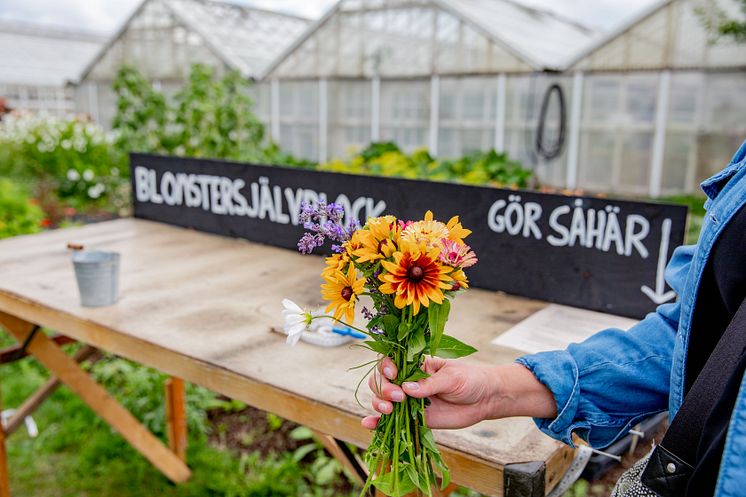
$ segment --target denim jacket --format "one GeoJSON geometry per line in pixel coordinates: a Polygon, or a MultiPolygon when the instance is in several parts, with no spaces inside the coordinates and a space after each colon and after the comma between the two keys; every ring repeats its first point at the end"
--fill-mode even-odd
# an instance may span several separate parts
{"type": "MultiPolygon", "coordinates": [[[[579,344],[572,344],[565,350],[540,353],[522,357],[517,361],[531,370],[537,378],[554,393],[558,415],[553,419],[534,419],[538,426],[545,433],[572,446],[571,434],[575,433],[595,447],[607,447],[644,418],[668,409],[671,419],[682,405],[684,394],[686,357],[695,299],[702,274],[714,244],[724,226],[746,201],[746,141],[726,169],[702,183],[702,188],[708,197],[705,206],[707,212],[697,245],[677,247],[665,271],[665,280],[679,297],[676,302],[661,305],[629,330],[605,329],[579,344]]],[[[746,492],[746,375],[740,388],[729,427],[715,495],[719,497],[743,496],[746,492]]]]}

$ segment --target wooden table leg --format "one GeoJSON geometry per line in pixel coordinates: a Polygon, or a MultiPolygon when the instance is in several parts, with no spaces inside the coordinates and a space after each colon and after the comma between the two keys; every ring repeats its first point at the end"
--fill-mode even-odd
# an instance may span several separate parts
{"type": "MultiPolygon", "coordinates": [[[[130,413],[89,376],[73,359],[66,354],[48,337],[43,333],[37,333],[28,345],[27,350],[42,364],[54,374],[77,395],[168,478],[177,483],[185,482],[191,475],[189,468],[172,452],[151,433],[130,413]]],[[[0,312],[0,324],[22,344],[31,334],[33,325],[8,314],[0,312]]]]}
{"type": "Polygon", "coordinates": [[[182,461],[186,461],[187,433],[185,390],[184,382],[181,378],[172,377],[165,381],[165,395],[166,417],[169,445],[173,453],[177,455],[182,461]]]}
{"type": "MultiPolygon", "coordinates": [[[[26,417],[30,416],[60,385],[60,381],[56,376],[52,376],[37,390],[22,403],[8,421],[5,427],[6,435],[12,434],[20,425],[24,423],[26,417]]],[[[73,360],[78,363],[82,362],[98,350],[91,346],[85,345],[78,350],[73,356],[73,360]]]]}
{"type": "MultiPolygon", "coordinates": [[[[0,419],[0,497],[10,497],[9,475],[7,461],[7,455],[5,442],[6,438],[5,429],[0,419]]],[[[2,403],[0,400],[0,412],[2,409],[2,403]]]]}

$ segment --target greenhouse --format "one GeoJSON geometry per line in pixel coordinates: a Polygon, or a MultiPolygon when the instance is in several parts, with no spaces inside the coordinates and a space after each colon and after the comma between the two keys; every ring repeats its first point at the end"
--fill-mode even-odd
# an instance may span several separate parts
{"type": "Polygon", "coordinates": [[[85,69],[80,73],[76,92],[77,108],[91,114],[98,123],[109,126],[116,110],[115,97],[112,86],[118,70],[124,64],[131,64],[156,86],[168,92],[180,87],[186,79],[193,64],[200,63],[214,68],[219,75],[231,70],[239,71],[246,78],[257,79],[264,73],[269,63],[307,27],[310,21],[299,17],[226,3],[203,0],[144,0],[131,16],[95,57],[91,56],[85,69]]]}
{"type": "Polygon", "coordinates": [[[15,22],[0,22],[0,99],[5,99],[5,105],[11,109],[48,113],[55,115],[63,115],[74,111],[73,91],[67,84],[77,79],[81,71],[103,44],[106,39],[102,35],[70,30],[15,22]]]}
{"type": "MultiPolygon", "coordinates": [[[[434,156],[451,157],[495,147],[533,168],[543,185],[651,196],[695,190],[697,182],[723,166],[746,132],[746,102],[737,96],[746,93],[746,49],[711,39],[705,27],[707,17],[718,15],[715,3],[696,0],[666,0],[657,3],[622,28],[606,36],[557,15],[504,0],[342,0],[272,63],[259,88],[259,107],[263,116],[268,115],[273,138],[295,155],[323,162],[344,157],[372,141],[391,140],[408,150],[426,146],[434,156]]],[[[734,0],[718,2],[727,13],[738,15],[734,0]]]]}

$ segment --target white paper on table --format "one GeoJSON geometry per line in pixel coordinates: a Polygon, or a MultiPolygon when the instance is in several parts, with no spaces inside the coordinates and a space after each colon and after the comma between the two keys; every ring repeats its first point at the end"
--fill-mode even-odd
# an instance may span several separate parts
{"type": "Polygon", "coordinates": [[[564,349],[571,343],[581,342],[595,333],[608,328],[619,328],[625,331],[639,321],[615,315],[561,305],[551,304],[523,320],[491,341],[492,344],[511,348],[530,353],[560,349],[564,349]]]}

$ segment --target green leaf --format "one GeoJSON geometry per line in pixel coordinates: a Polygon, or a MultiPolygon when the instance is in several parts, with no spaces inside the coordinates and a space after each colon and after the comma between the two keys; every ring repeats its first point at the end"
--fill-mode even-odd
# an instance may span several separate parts
{"type": "Polygon", "coordinates": [[[408,324],[402,321],[399,325],[398,329],[397,338],[399,342],[402,342],[410,332],[410,328],[408,324]]]}
{"type": "Polygon", "coordinates": [[[433,435],[431,430],[423,427],[421,435],[421,442],[424,448],[434,453],[439,453],[435,443],[433,435]]]}
{"type": "Polygon", "coordinates": [[[302,446],[295,450],[293,454],[293,460],[297,462],[305,458],[306,455],[313,451],[317,448],[314,443],[310,443],[302,446]]]}
{"type": "Polygon", "coordinates": [[[392,337],[396,335],[399,324],[399,319],[395,316],[391,314],[387,314],[383,319],[383,327],[385,332],[387,336],[392,337]]]}
{"type": "Polygon", "coordinates": [[[429,325],[431,337],[430,340],[430,355],[437,355],[436,351],[438,350],[444,331],[446,321],[447,321],[450,310],[450,301],[445,299],[442,304],[431,304],[428,311],[429,325]]]}
{"type": "Polygon", "coordinates": [[[453,337],[448,335],[443,335],[440,341],[440,345],[439,346],[432,355],[443,358],[450,359],[458,358],[467,356],[477,351],[477,349],[469,345],[464,343],[453,337]]]}
{"type": "Polygon", "coordinates": [[[313,436],[313,432],[307,427],[303,426],[299,426],[291,431],[289,434],[290,438],[297,440],[302,440],[311,439],[313,436]]]}
{"type": "Polygon", "coordinates": [[[398,492],[394,492],[394,483],[395,475],[392,471],[376,478],[373,482],[373,485],[384,494],[391,497],[402,497],[415,490],[416,486],[408,474],[407,464],[402,464],[399,469],[398,478],[398,492]]]}
{"type": "Polygon", "coordinates": [[[367,340],[363,342],[365,343],[369,348],[375,352],[385,355],[389,355],[390,350],[390,346],[385,343],[385,342],[377,340],[367,340]]]}
{"type": "Polygon", "coordinates": [[[406,468],[406,474],[416,487],[421,488],[420,485],[419,476],[416,469],[414,465],[410,464],[408,464],[406,468]]]}
{"type": "Polygon", "coordinates": [[[441,457],[434,457],[434,463],[436,468],[441,476],[441,490],[443,490],[447,487],[450,482],[451,478],[449,469],[445,464],[441,457]]]}
{"type": "Polygon", "coordinates": [[[409,342],[407,352],[407,361],[409,362],[413,361],[415,355],[419,354],[425,349],[426,345],[424,334],[424,330],[420,328],[411,336],[409,342]]]}
{"type": "Polygon", "coordinates": [[[426,373],[419,368],[418,367],[415,371],[404,380],[402,380],[406,382],[417,381],[423,379],[424,379],[430,376],[428,373],[426,373]]]}
{"type": "Polygon", "coordinates": [[[324,464],[320,467],[315,475],[316,485],[326,485],[332,482],[335,478],[339,469],[339,463],[335,459],[331,458],[324,464]]]}

